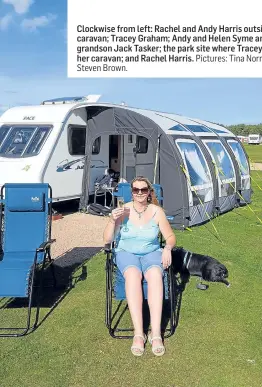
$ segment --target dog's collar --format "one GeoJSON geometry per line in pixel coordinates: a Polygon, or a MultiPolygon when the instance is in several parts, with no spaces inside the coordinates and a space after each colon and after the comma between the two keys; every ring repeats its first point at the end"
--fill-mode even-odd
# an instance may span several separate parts
{"type": "Polygon", "coordinates": [[[191,253],[188,251],[187,251],[184,258],[183,263],[183,267],[187,269],[188,269],[190,261],[192,257],[192,253],[191,253]]]}

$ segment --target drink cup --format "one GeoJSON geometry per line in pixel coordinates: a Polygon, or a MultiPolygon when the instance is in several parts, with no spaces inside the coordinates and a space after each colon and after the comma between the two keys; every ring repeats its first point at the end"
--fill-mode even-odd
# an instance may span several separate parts
{"type": "Polygon", "coordinates": [[[124,206],[124,200],[123,199],[119,199],[118,202],[118,207],[123,208],[124,206]]]}

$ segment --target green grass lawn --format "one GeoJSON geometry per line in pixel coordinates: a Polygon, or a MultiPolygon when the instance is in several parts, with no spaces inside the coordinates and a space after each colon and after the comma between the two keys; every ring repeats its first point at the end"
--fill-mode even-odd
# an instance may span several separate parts
{"type": "MultiPolygon", "coordinates": [[[[256,217],[247,207],[237,209],[214,220],[214,224],[224,243],[220,243],[214,236],[214,230],[211,223],[185,232],[177,232],[178,245],[182,245],[192,251],[211,255],[223,262],[229,269],[231,288],[221,284],[210,284],[207,291],[196,290],[196,278],[192,277],[183,294],[179,323],[174,335],[165,341],[166,353],[162,358],[154,357],[147,343],[145,355],[140,358],[134,358],[130,351],[131,340],[117,340],[110,337],[104,324],[105,296],[105,254],[96,255],[87,264],[87,280],[78,283],[53,312],[33,334],[23,338],[10,338],[0,339],[0,386],[7,387],[27,386],[52,387],[126,386],[161,387],[262,387],[262,348],[261,344],[262,288],[261,242],[262,228],[256,216],[262,218],[262,191],[254,187],[252,208],[255,212],[256,217]]],[[[15,310],[7,310],[11,319],[18,318],[21,312],[19,308],[15,310]]],[[[42,317],[48,312],[47,308],[42,310],[42,317]]]]}
{"type": "Polygon", "coordinates": [[[244,147],[250,159],[250,162],[253,162],[262,163],[262,145],[252,145],[244,144],[244,147]]]}

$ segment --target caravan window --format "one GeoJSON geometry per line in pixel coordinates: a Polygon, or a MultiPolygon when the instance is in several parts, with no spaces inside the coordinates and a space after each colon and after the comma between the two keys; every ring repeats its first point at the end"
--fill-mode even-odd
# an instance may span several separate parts
{"type": "Polygon", "coordinates": [[[223,180],[228,179],[232,179],[235,177],[233,164],[226,150],[223,145],[219,142],[210,141],[206,141],[206,144],[210,152],[214,162],[217,168],[218,173],[222,181],[223,180]]]}
{"type": "Polygon", "coordinates": [[[207,183],[211,180],[207,164],[197,144],[192,142],[193,143],[187,142],[178,142],[179,147],[183,156],[183,158],[187,167],[192,187],[193,186],[197,186],[202,185],[207,183]]]}
{"type": "Polygon", "coordinates": [[[235,141],[231,140],[233,141],[228,141],[228,143],[234,153],[242,176],[250,175],[249,174],[249,169],[247,159],[243,149],[242,150],[242,146],[236,141],[235,141]]]}
{"type": "Polygon", "coordinates": [[[39,153],[51,129],[51,126],[4,126],[0,128],[0,157],[24,157],[33,156],[39,153]]]}
{"type": "Polygon", "coordinates": [[[209,132],[212,131],[208,128],[202,125],[195,125],[187,124],[183,124],[184,126],[190,130],[195,133],[196,132],[209,132]]]}
{"type": "Polygon", "coordinates": [[[219,196],[227,196],[233,194],[235,191],[235,176],[234,167],[232,161],[222,143],[217,141],[204,141],[207,147],[215,165],[218,176],[220,183],[219,189],[220,193],[219,196]]]}
{"type": "Polygon", "coordinates": [[[188,132],[188,130],[186,128],[179,124],[177,124],[169,128],[167,129],[169,130],[173,130],[175,131],[186,132],[184,131],[188,132]]]}
{"type": "MultiPolygon", "coordinates": [[[[76,126],[69,126],[69,140],[68,138],[69,151],[70,155],[74,156],[77,155],[85,155],[86,132],[86,127],[84,126],[74,125],[76,126]]],[[[98,154],[100,153],[101,141],[101,137],[98,137],[94,142],[92,148],[92,154],[98,154]]]]}
{"type": "Polygon", "coordinates": [[[69,139],[68,143],[69,147],[69,151],[70,155],[85,155],[85,151],[86,133],[86,127],[84,126],[69,126],[69,139]]]}
{"type": "Polygon", "coordinates": [[[225,134],[229,132],[228,131],[220,129],[214,128],[209,128],[216,133],[222,134],[221,133],[225,134]]]}
{"type": "Polygon", "coordinates": [[[148,139],[142,136],[137,136],[136,148],[136,152],[141,154],[142,153],[147,153],[148,149],[148,139]]]}
{"type": "Polygon", "coordinates": [[[32,139],[32,140],[29,145],[25,152],[27,154],[33,155],[38,154],[50,130],[50,128],[48,127],[39,127],[36,132],[32,139]]]}
{"type": "Polygon", "coordinates": [[[228,143],[234,153],[239,169],[241,176],[241,189],[250,189],[250,183],[249,168],[247,158],[244,151],[242,147],[238,142],[233,140],[229,140],[228,143]]]}
{"type": "Polygon", "coordinates": [[[93,154],[98,154],[100,153],[101,141],[101,136],[97,138],[96,138],[92,146],[92,154],[95,155],[93,154]]]}
{"type": "Polygon", "coordinates": [[[9,126],[4,125],[0,127],[0,145],[4,139],[10,128],[10,126],[9,126]]]}
{"type": "Polygon", "coordinates": [[[198,145],[194,141],[190,140],[181,140],[177,139],[176,143],[180,151],[186,169],[185,172],[188,180],[189,186],[189,193],[190,205],[196,205],[205,202],[207,202],[213,199],[213,189],[212,178],[206,161],[198,145]]]}

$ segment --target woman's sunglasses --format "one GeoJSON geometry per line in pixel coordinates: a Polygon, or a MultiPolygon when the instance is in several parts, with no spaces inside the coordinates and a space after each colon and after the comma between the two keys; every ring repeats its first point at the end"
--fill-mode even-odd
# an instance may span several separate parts
{"type": "Polygon", "coordinates": [[[145,194],[149,192],[149,188],[147,187],[142,188],[140,189],[136,187],[133,187],[132,189],[132,193],[137,194],[140,192],[142,193],[140,194],[145,194]]]}

